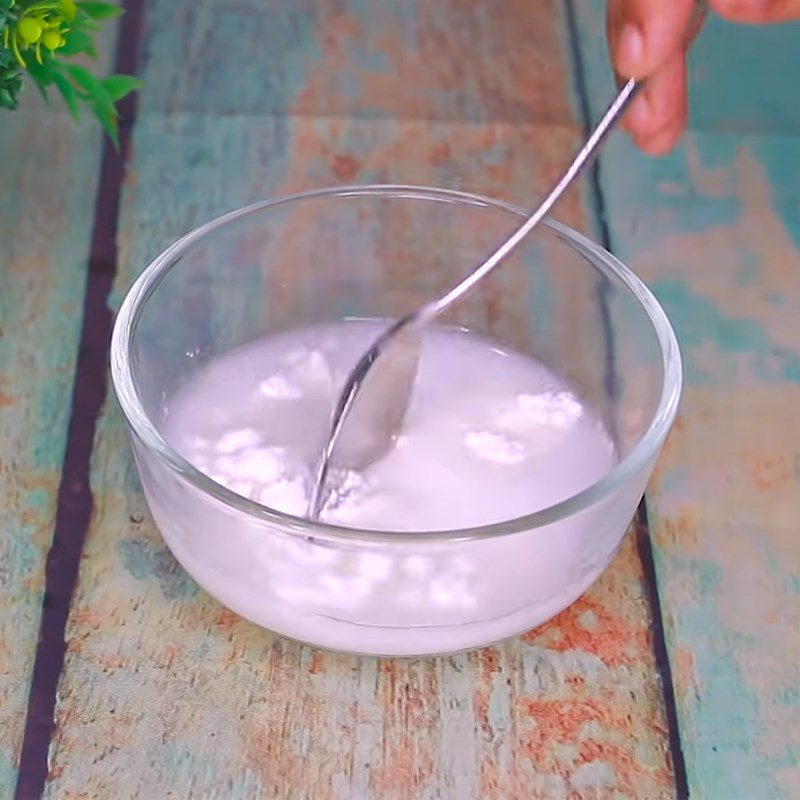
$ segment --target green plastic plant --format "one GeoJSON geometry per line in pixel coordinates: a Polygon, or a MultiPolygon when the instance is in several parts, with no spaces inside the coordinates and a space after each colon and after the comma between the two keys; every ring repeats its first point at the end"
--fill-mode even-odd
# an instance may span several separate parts
{"type": "Polygon", "coordinates": [[[94,38],[102,22],[118,16],[122,11],[118,6],[99,0],[0,0],[0,109],[16,109],[23,86],[23,78],[27,74],[45,98],[53,87],[60,93],[73,118],[78,119],[81,106],[87,106],[100,122],[114,143],[118,147],[118,101],[140,86],[139,80],[131,76],[116,75],[100,78],[80,63],[70,63],[71,58],[82,55],[92,59],[96,58],[94,38]]]}

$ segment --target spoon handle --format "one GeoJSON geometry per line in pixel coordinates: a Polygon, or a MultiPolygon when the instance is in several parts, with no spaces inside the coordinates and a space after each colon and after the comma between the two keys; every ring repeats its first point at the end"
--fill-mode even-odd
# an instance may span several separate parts
{"type": "MultiPolygon", "coordinates": [[[[424,308],[418,316],[426,320],[431,319],[448,308],[464,296],[510,254],[517,246],[547,214],[574,180],[590,162],[609,132],[614,128],[617,121],[646,82],[646,78],[638,80],[631,78],[621,84],[617,95],[566,170],[540,204],[515,232],[469,275],[444,295],[424,308]]],[[[690,43],[697,35],[708,12],[707,0],[697,0],[688,30],[690,43]]]]}
{"type": "Polygon", "coordinates": [[[501,244],[489,257],[462,281],[433,303],[426,312],[425,317],[438,315],[463,297],[480,282],[499,264],[505,259],[547,214],[591,159],[607,135],[638,91],[642,83],[631,78],[621,89],[601,120],[574,158],[572,162],[537,208],[508,239],[501,244]]]}

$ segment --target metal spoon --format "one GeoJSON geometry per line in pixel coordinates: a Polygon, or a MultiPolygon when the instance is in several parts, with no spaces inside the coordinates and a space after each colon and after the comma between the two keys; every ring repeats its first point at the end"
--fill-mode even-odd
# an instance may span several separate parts
{"type": "MultiPolygon", "coordinates": [[[[505,242],[469,275],[443,296],[395,322],[369,348],[349,375],[339,396],[332,415],[328,439],[317,467],[314,484],[306,512],[311,520],[317,519],[323,505],[329,471],[334,455],[339,466],[351,469],[361,469],[385,455],[392,446],[405,418],[419,362],[422,328],[470,291],[502,262],[544,217],[590,161],[607,135],[644,84],[644,80],[631,79],[623,84],[618,94],[568,168],[536,209],[505,242]]],[[[692,23],[693,32],[698,31],[706,10],[705,3],[698,3],[692,23]]]]}

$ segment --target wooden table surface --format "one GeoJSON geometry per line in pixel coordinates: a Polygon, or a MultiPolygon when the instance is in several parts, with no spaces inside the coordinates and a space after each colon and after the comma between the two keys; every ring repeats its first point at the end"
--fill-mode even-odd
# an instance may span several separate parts
{"type": "Polygon", "coordinates": [[[583,598],[544,627],[498,647],[445,659],[381,661],[326,654],[282,640],[234,616],[196,587],[167,552],[146,510],[104,364],[112,313],[135,277],[162,248],[193,227],[229,209],[274,194],[346,182],[424,183],[461,188],[529,204],[558,172],[613,90],[603,35],[603,3],[593,0],[149,0],[130,4],[107,58],[142,75],[146,88],[126,108],[122,156],[115,158],[89,120],[76,129],[60,111],[46,113],[31,95],[18,113],[2,113],[0,135],[0,797],[47,797],[528,798],[668,797],[757,798],[800,796],[800,182],[799,25],[754,30],[711,21],[693,51],[692,128],[676,151],[662,160],[643,157],[620,135],[608,143],[596,173],[559,206],[557,217],[601,239],[648,282],[673,320],[685,357],[686,387],[682,409],[647,493],[647,507],[612,566],[583,598]]]}

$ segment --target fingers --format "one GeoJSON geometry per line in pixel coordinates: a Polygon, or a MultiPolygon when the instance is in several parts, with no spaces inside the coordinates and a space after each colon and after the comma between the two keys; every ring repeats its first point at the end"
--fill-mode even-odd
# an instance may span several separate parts
{"type": "MultiPolygon", "coordinates": [[[[669,59],[684,49],[688,29],[694,7],[694,0],[609,0],[607,21],[609,42],[614,66],[618,74],[626,79],[647,77],[669,59]]],[[[730,2],[734,0],[719,0],[730,2]]]]}
{"type": "Polygon", "coordinates": [[[649,78],[640,95],[636,99],[625,118],[625,126],[638,147],[651,155],[662,155],[671,150],[680,137],[686,122],[687,110],[686,87],[686,67],[684,53],[681,51],[672,56],[649,78]]]}
{"type": "Polygon", "coordinates": [[[800,0],[711,0],[710,4],[716,13],[729,21],[750,24],[765,24],[783,22],[795,19],[800,19],[800,0]]]}
{"type": "MultiPolygon", "coordinates": [[[[646,152],[656,155],[665,153],[677,142],[686,120],[686,76],[685,53],[690,33],[689,28],[695,6],[695,0],[608,0],[607,28],[612,60],[616,73],[622,78],[649,78],[643,92],[632,105],[625,119],[625,125],[638,146],[646,152]]],[[[774,23],[800,18],[800,0],[710,0],[710,4],[716,13],[733,22],[756,24],[774,23]]]]}
{"type": "Polygon", "coordinates": [[[690,26],[695,6],[694,0],[609,0],[607,21],[609,43],[615,70],[621,78],[649,78],[643,91],[633,103],[625,118],[624,125],[638,146],[644,151],[654,155],[664,154],[674,146],[680,136],[686,120],[686,72],[684,54],[690,33],[690,26]]]}

